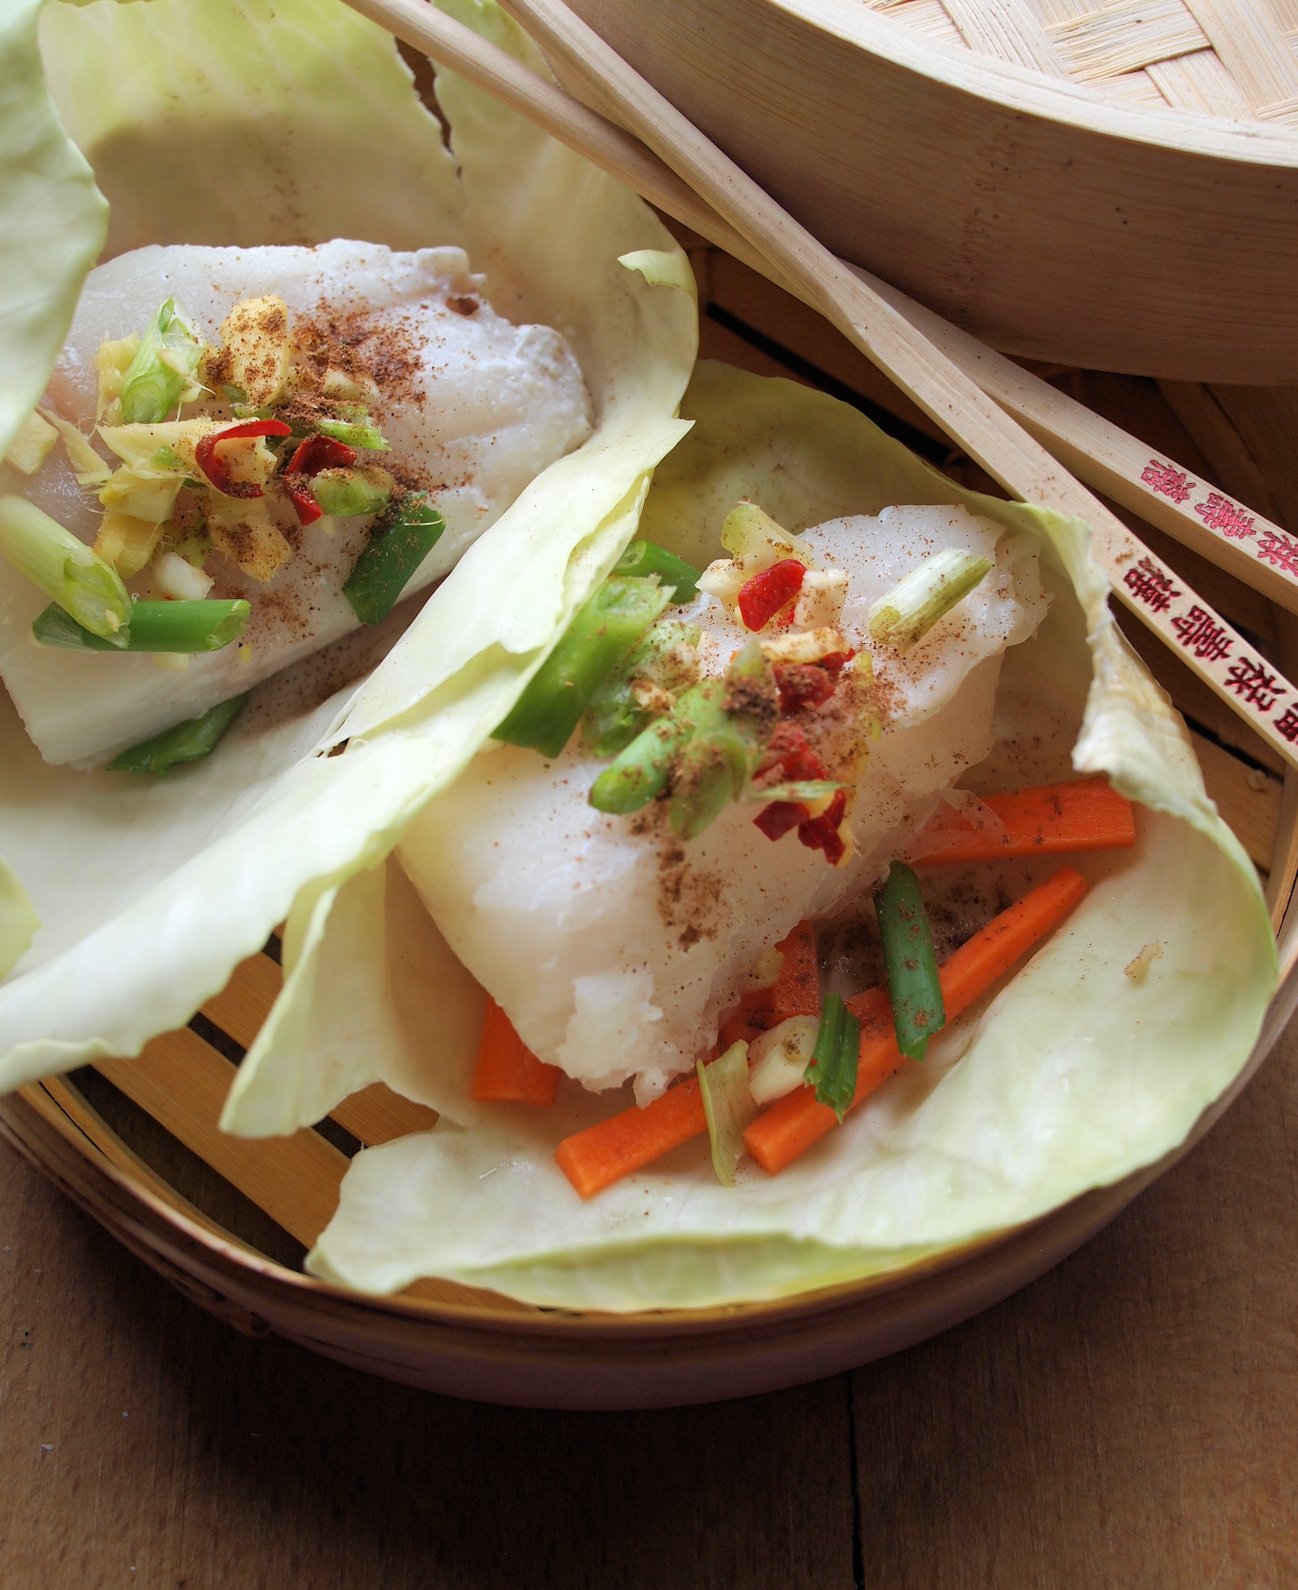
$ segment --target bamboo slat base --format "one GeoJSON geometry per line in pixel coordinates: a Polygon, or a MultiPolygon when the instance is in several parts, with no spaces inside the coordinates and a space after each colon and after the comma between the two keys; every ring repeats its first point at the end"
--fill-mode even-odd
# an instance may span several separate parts
{"type": "MultiPolygon", "coordinates": [[[[235,1064],[258,1030],[281,983],[273,944],[241,965],[189,1028],[157,1038],[137,1061],[114,1061],[0,1103],[0,1130],[121,1239],[201,1304],[247,1332],[272,1330],[389,1378],[492,1401],[595,1407],[688,1403],[789,1384],[891,1352],[989,1306],[1084,1242],[1166,1166],[1084,1198],[1035,1227],[921,1272],[773,1305],[623,1318],[553,1314],[460,1286],[425,1281],[394,1300],[360,1298],[302,1275],[299,1260],[331,1215],[349,1158],[357,1148],[432,1125],[433,1113],[374,1086],[341,1105],[330,1122],[287,1138],[252,1142],[224,1137],[215,1126],[235,1064]]],[[[703,292],[705,354],[841,391],[972,484],[986,484],[833,333],[754,274],[688,239],[703,292]]],[[[1063,371],[1052,376],[1076,397],[1247,499],[1247,484],[1268,483],[1268,509],[1281,523],[1298,524],[1298,473],[1268,467],[1275,436],[1272,406],[1241,404],[1234,394],[1063,371]]],[[[1164,649],[1131,636],[1189,719],[1211,792],[1268,882],[1277,926],[1286,928],[1296,866],[1293,788],[1275,758],[1164,649]]],[[[1293,617],[1180,546],[1158,548],[1282,666],[1294,667],[1293,617]]]]}

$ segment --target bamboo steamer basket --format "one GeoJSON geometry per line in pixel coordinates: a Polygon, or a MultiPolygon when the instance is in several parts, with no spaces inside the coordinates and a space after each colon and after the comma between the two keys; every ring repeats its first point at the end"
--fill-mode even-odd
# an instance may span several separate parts
{"type": "MultiPolygon", "coordinates": [[[[255,1142],[222,1137],[215,1123],[239,1055],[251,1043],[280,983],[275,940],[183,1029],[154,1040],[139,1060],[108,1062],[0,1100],[0,1133],[127,1246],[203,1307],[249,1333],[275,1332],[328,1356],[400,1382],[492,1402],[577,1408],[643,1407],[715,1400],[792,1384],[870,1361],[934,1334],[1003,1298],[1076,1249],[1197,1141],[1245,1084],[1298,1002],[1298,977],[1287,976],[1248,1068],[1175,1153],[1113,1186],[1092,1192],[1036,1223],[899,1274],[772,1303],[618,1316],[545,1311],[460,1286],[425,1281],[393,1299],[362,1296],[304,1275],[300,1257],[329,1219],[349,1157],[359,1148],[432,1124],[432,1113],[373,1087],[341,1105],[330,1120],[290,1138],[255,1142]]],[[[1212,388],[1059,370],[1047,373],[1070,393],[1289,527],[1298,529],[1298,391],[1212,388]]],[[[700,285],[704,352],[760,372],[809,380],[863,405],[889,429],[972,484],[986,485],[925,418],[811,312],[727,256],[688,238],[700,285]]],[[[1131,637],[1190,721],[1211,792],[1264,876],[1286,960],[1298,955],[1298,919],[1291,906],[1298,852],[1294,775],[1173,656],[1137,626],[1131,637]]],[[[1284,669],[1298,654],[1298,619],[1203,560],[1145,530],[1151,543],[1284,669]]]]}
{"type": "Polygon", "coordinates": [[[683,0],[649,8],[631,0],[576,0],[573,8],[822,241],[1005,352],[1081,366],[1195,381],[1272,384],[1298,380],[1298,301],[1291,288],[1298,257],[1298,10],[1284,0],[814,0],[683,0]]]}

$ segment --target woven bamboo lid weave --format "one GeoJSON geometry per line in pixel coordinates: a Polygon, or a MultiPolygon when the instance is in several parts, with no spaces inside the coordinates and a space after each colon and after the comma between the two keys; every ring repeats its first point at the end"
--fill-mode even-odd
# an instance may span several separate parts
{"type": "Polygon", "coordinates": [[[1103,97],[1156,112],[1173,110],[1298,128],[1298,7],[1258,0],[1128,0],[1099,5],[1083,0],[864,0],[880,15],[905,24],[932,43],[965,47],[975,54],[1082,85],[1103,97]]]}
{"type": "Polygon", "coordinates": [[[1288,0],[974,0],[674,0],[673,6],[644,8],[630,0],[576,0],[575,9],[824,241],[1007,352],[1079,366],[1190,380],[1274,384],[1298,381],[1298,301],[1291,287],[1298,256],[1298,5],[1288,0]]]}

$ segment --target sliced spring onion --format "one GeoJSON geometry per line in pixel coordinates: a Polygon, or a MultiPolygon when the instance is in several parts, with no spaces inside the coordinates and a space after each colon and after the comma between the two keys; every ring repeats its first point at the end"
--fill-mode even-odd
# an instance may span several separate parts
{"type": "Polygon", "coordinates": [[[687,726],[674,712],[658,719],[640,733],[595,780],[588,797],[589,803],[598,810],[611,814],[624,815],[641,809],[666,792],[675,759],[689,733],[687,726]]]}
{"type": "Polygon", "coordinates": [[[84,628],[117,649],[126,645],[125,631],[130,621],[131,602],[122,580],[110,564],[44,512],[18,496],[0,496],[0,550],[22,576],[30,580],[84,628]]]}
{"type": "Polygon", "coordinates": [[[905,651],[915,644],[947,613],[979,584],[993,566],[992,560],[961,549],[947,548],[928,557],[872,605],[868,614],[868,630],[875,641],[905,651]]]}
{"type": "Polygon", "coordinates": [[[121,753],[108,765],[110,771],[158,774],[166,772],[174,766],[203,759],[211,753],[244,707],[248,698],[244,695],[222,702],[197,718],[177,724],[144,742],[121,753]]]}
{"type": "Polygon", "coordinates": [[[805,1081],[814,1088],[816,1101],[832,1108],[841,1122],[852,1101],[856,1085],[859,1060],[860,1022],[848,1012],[839,995],[832,993],[825,996],[811,1060],[806,1068],[805,1081]]]}
{"type": "Polygon", "coordinates": [[[655,581],[615,576],[606,580],[584,603],[508,715],[494,731],[494,737],[511,744],[536,749],[549,758],[560,754],[599,686],[622,665],[635,644],[668,604],[668,593],[655,581]]]}
{"type": "Polygon", "coordinates": [[[311,479],[311,491],[323,514],[339,516],[365,515],[382,511],[391,500],[392,485],[390,476],[349,468],[327,468],[316,473],[311,479]]]}
{"type": "Polygon", "coordinates": [[[729,512],[722,526],[720,540],[733,559],[744,559],[749,574],[789,557],[809,565],[812,559],[803,544],[754,502],[741,498],[729,512]]]}
{"type": "Polygon", "coordinates": [[[613,574],[640,577],[657,575],[664,586],[672,591],[671,601],[678,605],[691,601],[697,593],[701,571],[658,544],[645,540],[636,540],[629,545],[614,568],[613,574]]]}
{"type": "Polygon", "coordinates": [[[368,541],[342,590],[361,623],[377,624],[390,612],[407,584],[445,529],[444,519],[421,492],[406,492],[392,502],[387,513],[374,524],[368,541]]]}
{"type": "Polygon", "coordinates": [[[189,319],[171,297],[163,301],[143,335],[123,379],[120,396],[122,418],[125,423],[157,423],[171,415],[189,392],[195,390],[197,370],[204,350],[204,342],[189,319]]]}
{"type": "Polygon", "coordinates": [[[681,703],[690,703],[682,715],[691,730],[673,769],[669,819],[673,833],[686,840],[704,831],[730,802],[739,799],[753,776],[765,744],[776,701],[775,679],[758,643],[752,642],[732,658],[723,680],[706,680],[697,692],[688,692],[681,703]]]}
{"type": "Polygon", "coordinates": [[[754,644],[735,655],[724,678],[707,678],[680,695],[669,713],[641,732],[596,779],[588,799],[598,810],[623,814],[639,809],[671,789],[669,820],[674,833],[688,840],[704,830],[730,801],[738,798],[753,774],[764,744],[766,717],[764,706],[775,702],[773,678],[758,646],[754,644]]]}
{"type": "Polygon", "coordinates": [[[717,1059],[709,1063],[700,1060],[696,1067],[709,1138],[713,1166],[719,1181],[725,1186],[733,1186],[735,1169],[744,1152],[743,1132],[756,1116],[758,1109],[749,1087],[747,1056],[749,1044],[742,1040],[733,1044],[717,1059]]]}
{"type": "Polygon", "coordinates": [[[760,748],[739,717],[726,711],[724,681],[711,679],[682,699],[680,717],[689,731],[674,766],[668,817],[673,832],[683,839],[692,839],[709,827],[731,801],[739,796],[755,771],[760,748]]]}
{"type": "Polygon", "coordinates": [[[225,600],[203,599],[168,601],[142,601],[130,603],[129,623],[116,642],[108,642],[76,623],[68,613],[55,604],[43,610],[31,626],[34,638],[42,645],[63,649],[100,651],[113,650],[139,652],[195,654],[219,650],[243,635],[251,613],[250,602],[240,599],[225,600]]]}
{"type": "Polygon", "coordinates": [[[697,646],[701,632],[698,627],[664,620],[649,627],[632,649],[622,666],[604,681],[589,702],[583,721],[583,742],[599,759],[613,757],[627,747],[697,676],[689,652],[697,646]],[[662,705],[655,704],[655,694],[662,698],[662,705]]]}
{"type": "Polygon", "coordinates": [[[389,444],[378,428],[364,417],[353,421],[319,418],[312,418],[310,429],[361,450],[374,451],[389,451],[389,444]]]}
{"type": "Polygon", "coordinates": [[[909,1058],[923,1059],[928,1039],[945,1025],[945,1013],[931,931],[917,877],[909,866],[895,860],[890,866],[888,878],[874,897],[898,1048],[909,1058]]]}

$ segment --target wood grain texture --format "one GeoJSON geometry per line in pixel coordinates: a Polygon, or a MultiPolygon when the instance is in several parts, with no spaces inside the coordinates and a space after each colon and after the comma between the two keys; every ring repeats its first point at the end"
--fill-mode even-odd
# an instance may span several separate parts
{"type": "Polygon", "coordinates": [[[1255,1082],[1206,1142],[1074,1258],[1000,1307],[929,1343],[845,1377],[716,1407],[636,1414],[550,1414],[477,1406],[381,1383],[270,1338],[243,1337],[196,1309],[114,1243],[7,1150],[0,1150],[0,1582],[17,1590],[81,1590],[136,1585],[165,1590],[383,1587],[387,1590],[585,1590],[851,1590],[857,1587],[1152,1587],[1288,1585],[1298,1573],[1297,1272],[1292,1260],[1298,1180],[1298,1030],[1291,1030],[1255,1082]]]}
{"type": "MultiPolygon", "coordinates": [[[[644,7],[633,0],[576,0],[575,9],[821,239],[1002,350],[1084,366],[1199,380],[1291,381],[1298,353],[1298,318],[1285,274],[1293,254],[1298,160],[1288,98],[1266,109],[1267,120],[1238,126],[1173,110],[1166,97],[1224,108],[1197,70],[1180,94],[1181,62],[1208,55],[1215,73],[1231,81],[1219,57],[1205,49],[1163,65],[1169,96],[1150,80],[1141,99],[1105,99],[1092,87],[964,49],[932,46],[928,10],[916,30],[851,0],[681,0],[671,6],[644,7]]],[[[1115,44],[1130,44],[1138,62],[1148,31],[1128,7],[1104,47],[1089,53],[1090,70],[1109,70],[1115,44]]],[[[1104,29],[1114,7],[1090,6],[1078,27],[1104,29]]],[[[1181,42],[1207,38],[1192,22],[1181,42]]],[[[1239,13],[1267,10],[1238,0],[1239,13]]]]}

